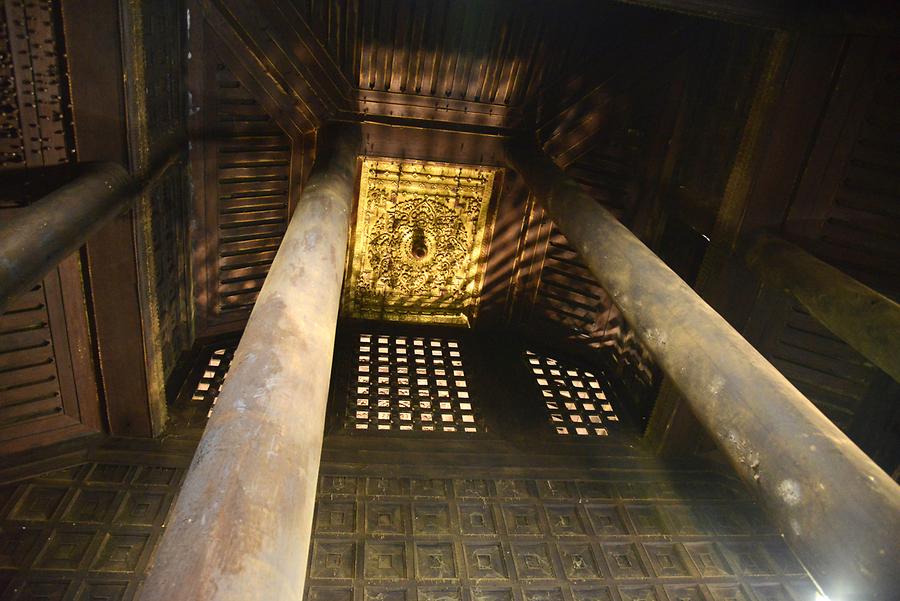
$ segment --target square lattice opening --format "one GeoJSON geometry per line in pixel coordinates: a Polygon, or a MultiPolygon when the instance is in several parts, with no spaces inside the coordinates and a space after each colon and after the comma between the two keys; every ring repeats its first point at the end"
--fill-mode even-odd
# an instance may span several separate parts
{"type": "Polygon", "coordinates": [[[591,372],[582,369],[561,364],[558,360],[527,351],[525,356],[539,389],[552,426],[558,435],[595,436],[608,436],[612,427],[618,424],[619,418],[598,377],[591,372]]]}
{"type": "Polygon", "coordinates": [[[459,342],[440,338],[386,335],[361,334],[358,339],[358,350],[356,367],[351,376],[349,419],[350,427],[356,430],[383,431],[457,432],[474,433],[478,428],[463,364],[459,342]]]}

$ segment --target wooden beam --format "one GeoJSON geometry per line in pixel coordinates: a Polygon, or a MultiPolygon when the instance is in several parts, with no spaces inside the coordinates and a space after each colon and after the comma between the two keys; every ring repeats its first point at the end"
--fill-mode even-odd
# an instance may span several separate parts
{"type": "Polygon", "coordinates": [[[766,284],[785,291],[797,298],[810,314],[853,348],[900,383],[900,305],[813,256],[797,246],[774,235],[762,233],[752,242],[744,257],[751,271],[766,284]]]}

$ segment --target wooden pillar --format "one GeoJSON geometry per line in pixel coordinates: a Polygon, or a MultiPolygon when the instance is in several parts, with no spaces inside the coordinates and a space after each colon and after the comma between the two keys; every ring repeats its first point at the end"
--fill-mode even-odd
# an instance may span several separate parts
{"type": "Polygon", "coordinates": [[[531,144],[509,144],[507,157],[606,290],[727,457],[746,484],[760,496],[771,516],[822,588],[835,599],[886,600],[895,598],[897,573],[900,557],[900,487],[843,434],[825,416],[631,232],[531,144]]]}
{"type": "Polygon", "coordinates": [[[174,508],[140,599],[144,601],[244,601],[248,599],[295,600],[302,598],[310,540],[336,326],[347,245],[359,139],[358,128],[351,126],[321,133],[316,163],[249,319],[224,386],[174,508]]]}
{"type": "Polygon", "coordinates": [[[849,345],[900,383],[900,305],[808,253],[795,245],[772,234],[763,233],[757,236],[745,254],[747,265],[764,283],[793,295],[814,317],[849,345]]]}
{"type": "Polygon", "coordinates": [[[38,282],[115,217],[129,210],[140,194],[153,187],[179,156],[177,150],[147,172],[133,179],[122,166],[114,163],[95,162],[77,165],[78,177],[56,188],[0,225],[0,311],[5,307],[6,303],[38,282]]]}
{"type": "Polygon", "coordinates": [[[80,176],[43,197],[37,202],[20,211],[0,226],[0,311],[6,303],[38,282],[64,259],[81,247],[90,235],[111,219],[129,208],[134,197],[133,190],[129,190],[132,180],[122,166],[112,163],[91,163],[81,166],[80,176]]]}

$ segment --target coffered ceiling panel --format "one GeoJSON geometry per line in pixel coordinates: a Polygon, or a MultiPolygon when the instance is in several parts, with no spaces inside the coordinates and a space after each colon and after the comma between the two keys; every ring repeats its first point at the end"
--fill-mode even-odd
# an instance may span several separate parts
{"type": "Polygon", "coordinates": [[[490,205],[497,170],[470,166],[371,158],[363,161],[353,245],[344,294],[344,312],[350,316],[362,318],[467,325],[477,312],[492,221],[490,205]]]}

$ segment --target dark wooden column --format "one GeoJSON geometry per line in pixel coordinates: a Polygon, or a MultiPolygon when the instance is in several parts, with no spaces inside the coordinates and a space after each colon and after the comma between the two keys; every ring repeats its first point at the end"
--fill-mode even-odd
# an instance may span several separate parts
{"type": "Polygon", "coordinates": [[[787,539],[826,592],[836,599],[895,599],[897,567],[900,563],[900,487],[859,449],[722,318],[650,250],[532,144],[517,143],[508,145],[509,159],[606,290],[748,486],[758,494],[787,539]]]}
{"type": "Polygon", "coordinates": [[[92,163],[81,166],[81,173],[78,178],[53,191],[0,225],[0,311],[4,308],[7,302],[25,291],[39,281],[63,260],[82,246],[92,233],[118,214],[127,210],[135,189],[132,180],[122,166],[112,163],[92,163]]]}
{"type": "Polygon", "coordinates": [[[347,246],[357,156],[360,146],[359,128],[352,126],[321,133],[317,160],[248,322],[224,386],[173,511],[141,598],[145,601],[244,601],[248,599],[297,600],[303,595],[337,319],[347,246]]]}

